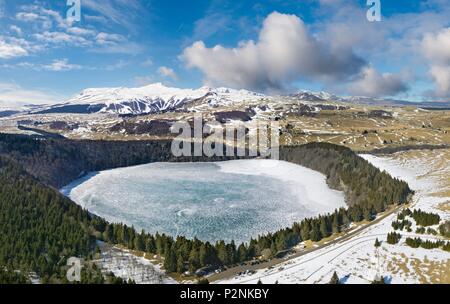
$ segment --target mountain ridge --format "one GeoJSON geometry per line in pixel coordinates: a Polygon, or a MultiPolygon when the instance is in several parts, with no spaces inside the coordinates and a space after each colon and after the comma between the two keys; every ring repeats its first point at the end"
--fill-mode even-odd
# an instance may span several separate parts
{"type": "Polygon", "coordinates": [[[36,114],[61,113],[86,114],[98,113],[128,115],[150,114],[179,111],[183,111],[200,106],[208,106],[213,107],[249,101],[256,102],[268,99],[278,99],[289,98],[304,102],[337,102],[364,105],[393,106],[412,106],[430,108],[450,108],[450,102],[416,102],[386,98],[378,98],[359,96],[339,96],[323,91],[317,92],[305,90],[299,90],[296,94],[272,96],[243,89],[240,90],[222,87],[215,88],[206,86],[195,89],[169,87],[159,83],[154,83],[145,86],[132,88],[122,87],[87,88],[71,98],[61,103],[30,108],[29,113],[36,114]]]}

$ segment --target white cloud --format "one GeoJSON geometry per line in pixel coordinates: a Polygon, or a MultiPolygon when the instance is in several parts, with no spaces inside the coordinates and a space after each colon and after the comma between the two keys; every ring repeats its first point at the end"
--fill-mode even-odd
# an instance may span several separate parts
{"type": "Polygon", "coordinates": [[[36,27],[38,22],[43,30],[47,30],[53,27],[55,23],[57,27],[65,29],[71,25],[71,21],[70,21],[65,18],[63,18],[59,12],[53,10],[47,9],[41,5],[25,5],[21,7],[21,11],[15,14],[16,20],[23,22],[33,22],[36,27]]]}
{"type": "Polygon", "coordinates": [[[22,34],[22,29],[19,27],[15,25],[11,25],[10,27],[10,31],[15,34],[19,36],[23,35],[22,34]]]}
{"type": "Polygon", "coordinates": [[[92,43],[83,37],[68,34],[64,32],[56,32],[44,31],[46,32],[34,34],[33,36],[40,42],[50,43],[52,44],[59,45],[63,44],[79,46],[87,46],[91,44],[92,43]]]}
{"type": "Polygon", "coordinates": [[[95,45],[88,51],[94,53],[117,54],[126,54],[135,55],[140,53],[143,51],[143,47],[140,44],[128,41],[128,39],[122,35],[118,34],[101,32],[95,36],[95,45]]]}
{"type": "MultiPolygon", "coordinates": [[[[35,47],[40,49],[57,48],[68,46],[73,46],[86,48],[90,52],[98,53],[131,54],[136,54],[141,52],[143,48],[138,43],[130,42],[125,36],[114,33],[109,33],[91,28],[84,28],[73,24],[58,12],[43,7],[39,5],[22,5],[17,13],[15,18],[20,22],[27,22],[31,24],[30,30],[32,39],[31,40],[35,47]]],[[[138,2],[134,0],[129,1],[115,0],[105,0],[100,3],[86,0],[82,5],[99,12],[107,13],[111,10],[117,13],[114,18],[119,18],[119,15],[126,19],[128,12],[127,8],[135,8],[139,6],[138,2]],[[121,8],[119,9],[116,4],[121,8]]]]}
{"type": "Polygon", "coordinates": [[[165,66],[162,66],[158,68],[158,73],[163,76],[166,77],[172,78],[173,80],[177,80],[178,78],[178,77],[174,70],[165,66]]]}
{"type": "Polygon", "coordinates": [[[303,21],[295,15],[290,15],[274,12],[265,19],[257,42],[251,41],[240,42],[236,48],[226,48],[219,45],[208,49],[202,41],[197,41],[182,52],[181,59],[186,62],[188,67],[197,68],[204,73],[206,83],[213,85],[223,85],[241,88],[262,89],[283,89],[293,81],[301,79],[314,80],[320,79],[325,81],[336,80],[344,81],[349,77],[358,73],[366,63],[349,49],[343,50],[337,50],[331,49],[310,35],[303,21]]]}
{"type": "Polygon", "coordinates": [[[450,28],[446,28],[448,29],[443,29],[439,32],[435,34],[427,33],[424,37],[422,44],[423,50],[426,57],[435,62],[439,62],[443,64],[450,64],[450,28]]]}
{"type": "Polygon", "coordinates": [[[22,68],[31,69],[38,71],[43,71],[41,70],[49,71],[53,71],[57,72],[62,71],[66,71],[82,69],[83,68],[81,65],[75,64],[71,64],[67,58],[63,58],[65,59],[56,59],[51,62],[46,64],[29,62],[20,62],[16,64],[10,65],[12,64],[7,64],[1,65],[1,67],[6,68],[14,68],[18,67],[22,68]]]}
{"type": "Polygon", "coordinates": [[[63,17],[59,12],[41,7],[40,10],[41,14],[45,16],[49,16],[55,23],[56,21],[56,25],[61,28],[66,28],[72,25],[72,21],[71,21],[68,19],[63,17]]]}
{"type": "Polygon", "coordinates": [[[123,42],[127,39],[121,35],[117,34],[111,34],[103,32],[101,32],[97,34],[96,39],[97,44],[102,45],[115,45],[118,43],[123,42]]]}
{"type": "Polygon", "coordinates": [[[92,36],[96,35],[96,31],[91,29],[82,28],[78,27],[69,27],[67,30],[68,33],[79,36],[92,36]]]}
{"type": "Polygon", "coordinates": [[[433,78],[436,84],[436,87],[435,96],[440,97],[448,98],[450,95],[450,66],[440,66],[434,65],[436,66],[431,66],[430,70],[430,74],[433,78]]]}
{"type": "Polygon", "coordinates": [[[436,87],[435,92],[435,96],[440,97],[450,97],[450,28],[446,28],[436,33],[429,33],[424,36],[422,43],[422,50],[424,55],[430,63],[430,67],[429,72],[435,83],[436,87]]]}
{"type": "Polygon", "coordinates": [[[381,74],[372,67],[367,67],[363,70],[361,78],[355,81],[349,85],[349,90],[351,94],[371,97],[392,96],[405,92],[409,89],[406,80],[410,76],[406,74],[399,74],[385,73],[381,74]]]}
{"type": "Polygon", "coordinates": [[[104,46],[94,47],[88,50],[88,51],[92,53],[107,54],[125,54],[134,55],[139,54],[143,52],[143,48],[140,44],[132,42],[126,41],[128,42],[114,44],[114,43],[110,42],[104,46]]]}
{"type": "MultiPolygon", "coordinates": [[[[315,23],[315,31],[321,41],[328,41],[334,48],[351,47],[356,52],[371,62],[378,63],[401,70],[405,67],[413,67],[413,72],[420,76],[422,69],[426,64],[430,66],[430,81],[425,82],[427,86],[433,86],[432,79],[436,84],[436,94],[439,86],[442,88],[437,95],[445,95],[445,70],[435,68],[433,72],[430,65],[435,61],[425,57],[425,53],[433,53],[432,57],[441,57],[438,52],[445,54],[449,47],[441,42],[428,44],[428,49],[424,51],[424,33],[436,33],[432,37],[449,25],[450,7],[447,0],[428,0],[421,3],[417,10],[398,13],[383,17],[382,22],[367,22],[365,17],[366,7],[350,1],[320,0],[321,4],[319,15],[324,18],[315,23]],[[439,78],[441,85],[436,82],[439,78]]],[[[410,85],[414,95],[422,94],[415,86],[410,85]]],[[[421,78],[416,76],[411,81],[421,78]]]]}
{"type": "Polygon", "coordinates": [[[0,83],[0,105],[3,107],[16,107],[25,105],[30,104],[47,104],[54,103],[60,101],[65,99],[57,94],[45,92],[38,90],[29,89],[25,89],[15,84],[7,83],[0,83]]]}
{"type": "Polygon", "coordinates": [[[81,66],[76,64],[71,64],[67,58],[63,58],[65,59],[58,59],[54,60],[51,64],[45,65],[42,66],[43,69],[51,71],[67,71],[81,69],[81,66]]]}
{"type": "Polygon", "coordinates": [[[16,19],[20,21],[30,22],[31,21],[36,21],[42,18],[41,16],[35,13],[29,12],[20,12],[16,14],[16,19]]]}
{"type": "Polygon", "coordinates": [[[28,52],[20,42],[20,40],[12,39],[14,40],[8,39],[8,41],[6,41],[6,39],[0,36],[0,58],[3,59],[8,59],[18,57],[27,56],[28,52]]]}
{"type": "Polygon", "coordinates": [[[92,16],[88,16],[92,20],[94,19],[103,23],[114,23],[122,26],[130,30],[134,28],[134,23],[130,20],[135,20],[137,15],[145,11],[142,7],[139,0],[104,0],[100,1],[96,0],[83,0],[82,5],[88,9],[100,15],[92,16]]]}

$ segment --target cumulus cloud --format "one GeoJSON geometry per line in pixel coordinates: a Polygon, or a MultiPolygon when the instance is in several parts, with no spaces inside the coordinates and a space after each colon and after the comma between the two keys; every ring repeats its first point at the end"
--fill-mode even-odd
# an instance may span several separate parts
{"type": "Polygon", "coordinates": [[[431,60],[438,63],[450,65],[450,28],[446,28],[437,33],[429,33],[425,35],[422,43],[423,51],[426,57],[431,60]]]}
{"type": "Polygon", "coordinates": [[[161,66],[160,68],[159,66],[158,73],[162,76],[172,78],[173,80],[177,80],[178,78],[178,77],[174,70],[165,66],[161,66]]]}
{"type": "Polygon", "coordinates": [[[311,36],[301,19],[294,15],[290,15],[274,12],[265,19],[257,42],[251,40],[242,42],[235,48],[228,48],[218,45],[212,48],[207,48],[202,41],[197,41],[183,51],[181,58],[191,68],[197,68],[203,72],[206,84],[217,85],[224,85],[233,87],[269,90],[281,90],[295,80],[306,79],[306,80],[343,81],[358,73],[366,63],[363,59],[357,56],[349,49],[333,49],[311,36]]]}
{"type": "Polygon", "coordinates": [[[409,89],[406,80],[409,76],[405,74],[380,73],[372,67],[366,67],[363,71],[361,76],[362,77],[350,84],[348,89],[351,94],[372,97],[389,96],[393,96],[405,92],[409,89]]]}
{"type": "Polygon", "coordinates": [[[430,63],[430,67],[429,72],[434,81],[436,86],[434,95],[437,97],[450,97],[450,28],[446,28],[436,33],[429,33],[424,36],[422,43],[422,50],[424,55],[430,63]]]}
{"type": "Polygon", "coordinates": [[[28,51],[27,50],[21,42],[20,40],[16,39],[10,40],[12,39],[8,39],[8,41],[4,38],[0,36],[0,58],[3,59],[8,59],[18,57],[26,56],[28,55],[28,51]]]}
{"type": "Polygon", "coordinates": [[[450,95],[450,66],[440,66],[434,65],[436,66],[431,66],[430,70],[430,74],[433,78],[436,84],[436,88],[435,95],[437,97],[443,97],[448,98],[450,95]]]}
{"type": "MultiPolygon", "coordinates": [[[[379,63],[401,70],[405,67],[412,67],[412,71],[418,75],[407,80],[412,82],[421,78],[423,66],[429,66],[430,79],[426,80],[426,87],[433,87],[433,80],[437,87],[434,94],[443,97],[450,95],[445,93],[445,86],[446,70],[441,68],[432,68],[432,66],[443,66],[442,63],[436,64],[432,58],[443,57],[437,53],[445,53],[449,48],[445,43],[436,41],[437,43],[431,42],[437,34],[449,26],[450,7],[447,0],[428,0],[421,4],[419,10],[409,11],[384,16],[381,23],[367,21],[365,17],[366,7],[350,1],[319,0],[321,5],[319,15],[326,17],[315,24],[315,32],[320,40],[327,41],[334,47],[351,46],[355,52],[363,56],[369,61],[375,63],[376,68],[379,63]],[[427,47],[423,46],[425,33],[434,33],[434,35],[429,35],[427,47]],[[441,80],[440,90],[437,80],[441,80]],[[427,52],[428,57],[424,56],[427,52]]],[[[417,87],[410,84],[411,92],[418,97],[424,97],[417,87]]]]}

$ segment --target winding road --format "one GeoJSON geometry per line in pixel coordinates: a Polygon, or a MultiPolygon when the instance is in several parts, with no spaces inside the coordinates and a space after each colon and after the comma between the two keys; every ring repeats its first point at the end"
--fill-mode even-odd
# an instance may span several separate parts
{"type": "MultiPolygon", "coordinates": [[[[263,274],[246,279],[237,281],[238,284],[250,283],[269,278],[274,276],[279,277],[283,272],[297,268],[301,268],[306,264],[318,259],[326,255],[331,255],[327,262],[331,262],[358,246],[364,243],[373,243],[376,238],[385,239],[388,233],[376,233],[359,236],[358,235],[364,232],[365,234],[372,227],[404,207],[405,206],[398,206],[386,212],[371,222],[359,229],[348,233],[344,236],[312,249],[295,253],[286,259],[274,259],[269,262],[260,264],[255,267],[248,265],[240,266],[228,269],[221,273],[212,275],[208,279],[212,282],[220,283],[221,280],[226,280],[234,277],[239,273],[248,270],[256,270],[272,268],[279,265],[283,269],[270,269],[263,274]],[[311,257],[302,261],[298,261],[291,265],[286,264],[290,261],[299,257],[311,255],[311,257]],[[312,253],[323,250],[323,252],[316,254],[312,253]],[[338,244],[340,246],[332,246],[338,244]]],[[[439,240],[443,240],[440,237],[426,236],[413,233],[402,232],[402,237],[418,237],[439,240]]],[[[310,273],[303,281],[307,280],[321,270],[324,266],[322,265],[310,273]]]]}

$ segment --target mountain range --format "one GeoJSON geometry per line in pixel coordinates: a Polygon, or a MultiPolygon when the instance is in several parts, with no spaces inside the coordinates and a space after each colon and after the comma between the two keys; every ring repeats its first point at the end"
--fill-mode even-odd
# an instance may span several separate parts
{"type": "Polygon", "coordinates": [[[156,83],[145,86],[136,88],[95,88],[83,90],[81,93],[63,103],[49,106],[38,111],[40,113],[104,113],[127,114],[142,114],[157,113],[173,111],[180,111],[184,109],[188,106],[199,104],[212,106],[221,105],[251,100],[258,100],[267,96],[246,90],[238,90],[226,88],[218,88],[202,87],[198,89],[184,89],[167,87],[160,83],[156,83]]]}
{"type": "MultiPolygon", "coordinates": [[[[41,106],[29,106],[21,109],[35,114],[62,113],[89,114],[94,113],[106,113],[126,115],[133,115],[157,113],[176,111],[183,111],[196,106],[212,106],[226,105],[248,101],[256,102],[270,99],[274,100],[286,98],[293,99],[303,102],[339,102],[355,104],[394,106],[414,106],[428,108],[450,108],[450,102],[414,102],[385,98],[377,98],[358,96],[341,97],[325,92],[315,92],[303,90],[291,95],[277,96],[271,96],[246,90],[239,90],[221,87],[213,88],[205,86],[197,89],[186,89],[167,87],[160,83],[156,83],[145,86],[134,88],[119,87],[115,88],[94,88],[86,89],[70,99],[57,104],[41,106]]],[[[0,116],[7,116],[15,114],[19,110],[9,109],[0,112],[0,116]]]]}

